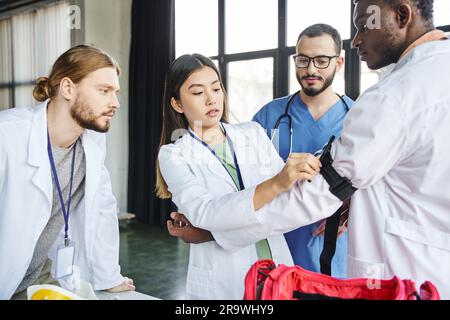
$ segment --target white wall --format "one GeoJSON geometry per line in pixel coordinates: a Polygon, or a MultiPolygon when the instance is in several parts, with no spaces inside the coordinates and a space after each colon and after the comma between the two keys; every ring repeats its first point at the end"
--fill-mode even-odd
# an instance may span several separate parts
{"type": "Polygon", "coordinates": [[[115,117],[113,118],[111,128],[107,135],[107,155],[106,164],[109,170],[111,176],[113,191],[116,197],[120,211],[126,211],[127,203],[128,169],[128,101],[129,61],[129,55],[131,39],[131,12],[132,0],[84,0],[84,43],[102,48],[117,60],[122,70],[122,74],[120,78],[120,84],[121,88],[120,99],[121,107],[115,117]]]}

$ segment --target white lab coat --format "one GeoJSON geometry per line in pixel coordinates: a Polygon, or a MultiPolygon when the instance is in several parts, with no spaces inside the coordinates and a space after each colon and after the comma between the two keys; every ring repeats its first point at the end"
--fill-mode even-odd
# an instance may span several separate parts
{"type": "MultiPolygon", "coordinates": [[[[363,94],[356,102],[346,118],[341,138],[333,147],[335,161],[333,165],[340,174],[350,179],[353,185],[359,189],[352,198],[349,221],[349,244],[348,273],[349,277],[381,278],[386,279],[396,276],[413,280],[419,285],[427,280],[432,281],[437,287],[443,299],[450,299],[450,152],[449,144],[450,134],[450,40],[427,43],[417,47],[399,61],[391,74],[363,94]]],[[[273,231],[282,230],[290,226],[304,224],[300,216],[308,212],[313,215],[311,222],[325,218],[333,213],[333,196],[329,193],[327,184],[320,175],[311,184],[305,183],[296,188],[288,195],[284,194],[262,209],[259,220],[264,222],[264,216],[284,212],[277,209],[280,203],[290,207],[298,207],[299,215],[286,215],[272,224],[273,231]]],[[[370,285],[377,285],[375,280],[370,285]]]]}
{"type": "MultiPolygon", "coordinates": [[[[47,127],[46,102],[32,109],[19,108],[6,111],[0,113],[0,299],[9,299],[14,293],[24,276],[30,262],[38,239],[50,217],[53,194],[51,172],[47,151],[47,127]]],[[[115,199],[112,193],[109,174],[104,165],[105,155],[105,135],[88,130],[82,136],[86,162],[85,195],[76,209],[71,214],[69,224],[69,236],[76,244],[75,264],[80,267],[82,278],[90,282],[96,290],[108,289],[123,282],[118,263],[119,253],[119,234],[115,199]]],[[[49,257],[55,257],[56,246],[63,243],[62,233],[49,253],[49,257]]]]}
{"type": "MultiPolygon", "coordinates": [[[[253,208],[253,197],[256,185],[270,178],[280,171],[284,164],[261,127],[256,122],[236,125],[225,125],[226,130],[234,145],[244,184],[246,189],[238,193],[233,181],[225,169],[209,150],[186,133],[177,142],[162,147],[159,154],[159,162],[162,174],[172,195],[172,199],[179,211],[186,215],[193,225],[211,231],[217,241],[191,245],[187,279],[186,294],[188,299],[242,299],[244,292],[244,278],[251,265],[258,260],[255,244],[258,240],[265,239],[270,233],[270,220],[262,226],[253,208]],[[228,239],[224,236],[233,235],[228,239]]],[[[292,259],[284,237],[280,234],[268,238],[273,257],[276,262],[292,265],[292,259]]]]}

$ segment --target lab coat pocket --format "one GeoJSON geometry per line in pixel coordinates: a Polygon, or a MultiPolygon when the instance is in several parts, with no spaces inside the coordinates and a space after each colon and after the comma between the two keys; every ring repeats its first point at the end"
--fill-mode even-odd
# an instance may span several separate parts
{"type": "Polygon", "coordinates": [[[359,258],[354,257],[348,254],[348,266],[347,264],[348,276],[350,278],[367,278],[367,282],[368,286],[375,286],[380,282],[377,280],[384,278],[384,264],[380,263],[365,261],[359,258]]]}
{"type": "Polygon", "coordinates": [[[410,241],[430,247],[447,251],[450,251],[450,234],[439,231],[435,229],[427,228],[417,224],[410,222],[405,221],[397,218],[387,217],[385,229],[386,233],[395,236],[399,237],[406,241],[410,241]]]}
{"type": "Polygon", "coordinates": [[[186,290],[187,298],[195,300],[207,299],[211,299],[213,293],[213,270],[204,268],[197,267],[189,264],[187,277],[186,290]]]}
{"type": "Polygon", "coordinates": [[[386,272],[390,275],[396,275],[402,278],[411,278],[416,282],[421,283],[427,280],[432,282],[438,286],[442,286],[441,280],[450,278],[450,268],[448,267],[450,262],[450,234],[429,227],[425,227],[412,222],[407,221],[396,218],[387,217],[385,222],[384,245],[384,252],[386,259],[386,272]]]}

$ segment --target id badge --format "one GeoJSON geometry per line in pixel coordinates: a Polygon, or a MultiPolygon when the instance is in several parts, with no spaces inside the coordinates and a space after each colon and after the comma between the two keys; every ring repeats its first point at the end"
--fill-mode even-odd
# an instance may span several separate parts
{"type": "Polygon", "coordinates": [[[75,250],[75,242],[70,242],[68,246],[62,245],[58,246],[56,260],[56,268],[55,275],[57,279],[64,278],[73,274],[73,269],[75,250]]]}

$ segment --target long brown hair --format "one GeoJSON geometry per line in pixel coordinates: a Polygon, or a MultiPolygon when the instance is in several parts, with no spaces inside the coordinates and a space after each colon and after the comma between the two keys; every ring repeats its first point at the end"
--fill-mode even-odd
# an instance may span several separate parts
{"type": "MultiPolygon", "coordinates": [[[[163,120],[162,129],[158,151],[164,145],[172,143],[172,135],[176,129],[188,129],[188,122],[184,115],[177,112],[171,107],[171,99],[180,100],[180,88],[192,73],[206,67],[213,69],[217,74],[224,96],[223,114],[221,120],[224,124],[228,122],[228,112],[226,95],[225,91],[219,70],[211,59],[199,54],[189,54],[181,56],[174,61],[171,65],[165,79],[165,84],[163,102],[163,120]]],[[[156,174],[156,194],[159,198],[164,199],[171,198],[171,194],[168,190],[167,184],[162,176],[159,165],[159,161],[157,161],[156,174]]]]}
{"type": "Polygon", "coordinates": [[[36,85],[33,92],[33,96],[37,101],[42,102],[53,98],[57,95],[59,86],[62,79],[66,77],[71,79],[76,85],[89,74],[97,70],[108,67],[111,67],[116,69],[118,75],[120,75],[121,71],[116,61],[105,52],[95,47],[84,45],[80,45],[70,49],[61,55],[56,61],[53,66],[49,77],[41,77],[36,80],[36,85]]]}

